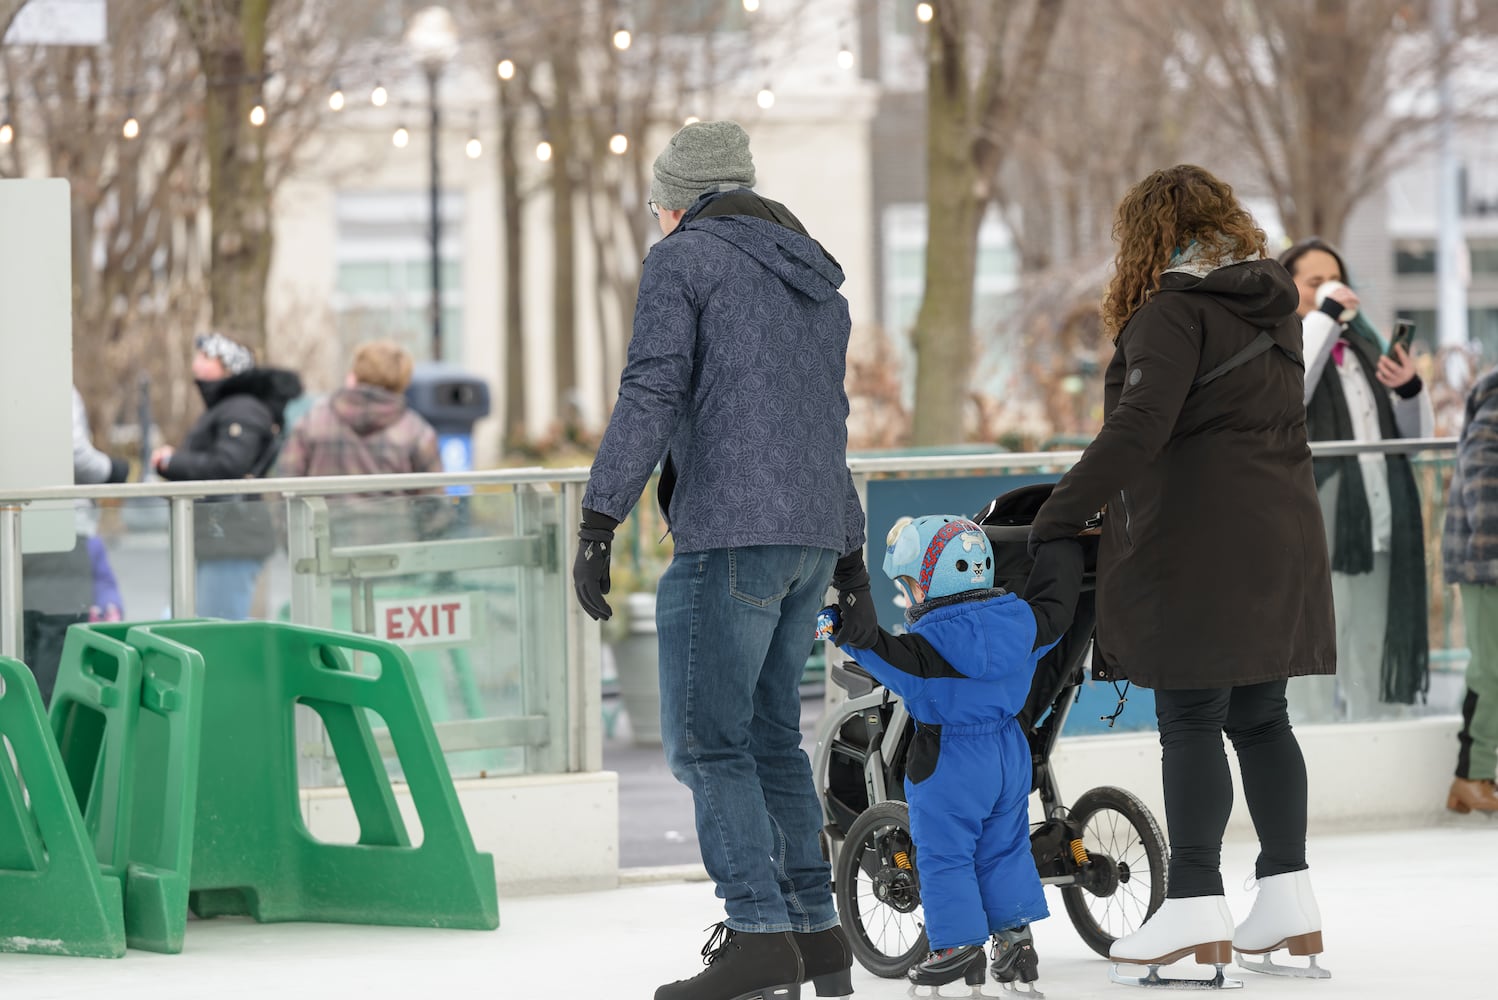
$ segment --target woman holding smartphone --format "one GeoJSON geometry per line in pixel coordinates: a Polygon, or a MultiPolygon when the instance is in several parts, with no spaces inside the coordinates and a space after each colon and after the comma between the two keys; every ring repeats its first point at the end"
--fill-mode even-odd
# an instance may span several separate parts
{"type": "MultiPolygon", "coordinates": [[[[1316,460],[1315,475],[1331,557],[1338,668],[1336,677],[1312,677],[1293,680],[1290,691],[1292,717],[1298,721],[1367,720],[1399,713],[1391,705],[1408,705],[1422,698],[1428,686],[1427,607],[1422,513],[1408,454],[1365,454],[1316,460]]],[[[1405,347],[1397,343],[1387,350],[1375,330],[1358,311],[1359,298],[1349,286],[1341,254],[1327,242],[1313,237],[1296,243],[1279,257],[1299,289],[1298,313],[1303,325],[1308,439],[1367,441],[1431,436],[1435,422],[1429,396],[1405,347]]]]}

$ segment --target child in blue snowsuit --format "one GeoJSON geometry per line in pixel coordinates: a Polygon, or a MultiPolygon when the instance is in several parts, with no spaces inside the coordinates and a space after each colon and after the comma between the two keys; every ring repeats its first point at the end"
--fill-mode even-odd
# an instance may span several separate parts
{"type": "Polygon", "coordinates": [[[908,973],[912,985],[938,986],[961,978],[975,989],[985,981],[985,943],[994,938],[993,976],[1000,982],[1034,983],[1038,962],[1027,925],[1049,914],[1029,845],[1028,799],[1032,784],[1031,752],[1015,716],[1026,702],[1037,661],[1057,642],[1072,620],[1083,574],[1082,549],[1075,540],[1061,540],[1040,545],[1026,591],[1027,600],[994,586],[992,549],[980,525],[962,517],[938,515],[897,521],[888,536],[884,570],[908,600],[906,635],[892,635],[882,629],[871,648],[846,650],[869,674],[901,697],[918,726],[907,760],[906,794],[931,954],[908,973]]]}

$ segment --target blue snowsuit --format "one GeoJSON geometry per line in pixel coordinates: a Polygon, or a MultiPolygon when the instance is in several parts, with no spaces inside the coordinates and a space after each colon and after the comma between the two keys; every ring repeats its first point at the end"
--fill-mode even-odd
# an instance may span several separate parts
{"type": "Polygon", "coordinates": [[[908,634],[896,636],[884,631],[871,649],[843,648],[868,672],[903,699],[918,728],[909,753],[905,786],[928,936],[932,950],[982,944],[996,931],[1022,926],[1049,914],[1029,844],[1028,799],[1033,783],[1029,743],[1014,716],[1026,703],[1037,661],[1057,642],[1072,618],[1082,575],[1082,552],[1074,541],[1059,541],[1041,546],[1026,590],[1030,603],[1004,590],[970,591],[924,602],[907,612],[908,634]]]}

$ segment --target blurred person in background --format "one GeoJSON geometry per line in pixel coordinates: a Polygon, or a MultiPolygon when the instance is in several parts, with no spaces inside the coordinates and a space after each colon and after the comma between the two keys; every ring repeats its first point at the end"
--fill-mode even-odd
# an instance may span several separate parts
{"type": "MultiPolygon", "coordinates": [[[[105,550],[97,535],[97,514],[93,502],[81,499],[75,503],[75,546],[67,552],[30,553],[23,556],[24,658],[35,674],[44,703],[48,701],[55,682],[67,628],[74,623],[103,620],[120,620],[123,605],[105,550]]],[[[129,463],[98,450],[92,442],[84,400],[75,385],[72,391],[73,483],[87,485],[125,482],[129,473],[129,463]]]]}
{"type": "MultiPolygon", "coordinates": [[[[158,447],[151,456],[151,466],[165,479],[175,481],[261,478],[274,466],[278,454],[286,404],[302,393],[301,380],[293,371],[257,366],[251,350],[216,331],[195,337],[192,371],[206,408],[187,433],[180,448],[158,447]]],[[[249,617],[256,581],[265,559],[276,550],[277,538],[271,509],[257,494],[209,496],[194,506],[194,534],[197,562],[197,615],[241,621],[249,617]]]]}
{"type": "MultiPolygon", "coordinates": [[[[1292,710],[1297,721],[1365,720],[1399,713],[1387,706],[1412,704],[1428,690],[1427,586],[1420,498],[1408,454],[1364,454],[1315,460],[1314,468],[1330,552],[1337,632],[1337,676],[1297,679],[1291,689],[1292,710]]],[[[1429,396],[1409,354],[1399,345],[1390,357],[1380,336],[1359,310],[1359,298],[1347,283],[1347,271],[1337,250],[1321,239],[1309,238],[1290,246],[1279,258],[1297,285],[1304,342],[1307,431],[1310,441],[1374,441],[1431,436],[1435,424],[1429,396]]]]}
{"type": "Polygon", "coordinates": [[[1467,691],[1463,704],[1456,773],[1448,794],[1447,808],[1457,812],[1498,812],[1495,774],[1498,770],[1498,367],[1482,374],[1468,397],[1465,422],[1458,447],[1442,542],[1445,581],[1459,586],[1470,658],[1466,670],[1467,691]]]}
{"type": "MultiPolygon", "coordinates": [[[[364,342],[356,348],[343,388],[314,404],[290,431],[277,467],[282,476],[329,476],[443,472],[436,431],[423,417],[408,407],[403,395],[411,380],[414,364],[411,353],[391,340],[364,342]]],[[[330,495],[331,506],[345,506],[335,523],[339,543],[408,539],[413,530],[423,538],[440,528],[443,514],[450,510],[440,497],[430,492],[419,500],[395,497],[384,503],[368,499],[381,494],[330,495]]]]}
{"type": "Polygon", "coordinates": [[[1197,166],[1180,165],[1153,173],[1130,190],[1118,207],[1113,233],[1119,246],[1102,316],[1117,345],[1106,375],[1104,426],[1033,519],[1031,545],[1074,536],[1107,504],[1098,564],[1094,669],[1153,690],[1162,752],[1162,782],[1170,848],[1166,900],[1140,929],[1113,942],[1110,958],[1136,965],[1169,964],[1187,956],[1222,967],[1242,954],[1260,956],[1282,949],[1311,957],[1322,950],[1321,924],[1307,865],[1308,781],[1305,761],[1288,716],[1287,678],[1336,670],[1330,582],[1305,426],[1296,288],[1282,266],[1265,257],[1265,235],[1224,182],[1197,166]],[[1253,870],[1259,889],[1247,918],[1235,926],[1224,892],[1220,853],[1234,795],[1223,735],[1232,741],[1260,851],[1253,870]]]}

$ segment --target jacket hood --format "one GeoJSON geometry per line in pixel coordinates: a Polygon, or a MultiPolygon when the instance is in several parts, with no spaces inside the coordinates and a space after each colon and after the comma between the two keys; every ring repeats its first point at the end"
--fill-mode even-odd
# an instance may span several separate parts
{"type": "Polygon", "coordinates": [[[966,675],[977,680],[997,675],[1012,667],[1015,652],[1012,643],[1001,641],[1000,637],[1024,636],[1024,627],[1029,630],[1025,643],[1033,641],[1035,625],[1034,613],[1016,594],[999,589],[971,591],[923,603],[907,618],[911,628],[929,641],[939,654],[952,663],[963,663],[966,675]]]}
{"type": "Polygon", "coordinates": [[[720,238],[752,257],[788,286],[818,302],[833,298],[844,280],[843,270],[814,239],[782,222],[772,220],[782,213],[788,222],[800,225],[783,207],[745,191],[724,193],[716,199],[707,196],[694,205],[676,231],[700,231],[720,238]],[[739,207],[754,214],[713,214],[730,206],[739,207]]]}
{"type": "Polygon", "coordinates": [[[248,395],[258,399],[270,409],[275,423],[283,423],[285,406],[302,394],[302,384],[298,375],[288,370],[269,368],[255,368],[243,373],[215,381],[198,381],[197,385],[206,405],[210,408],[223,400],[236,395],[248,395]]]}
{"type": "Polygon", "coordinates": [[[407,412],[404,398],[381,388],[362,384],[351,388],[339,389],[331,398],[330,405],[337,418],[361,437],[384,430],[397,422],[407,412]]]}
{"type": "Polygon", "coordinates": [[[1287,323],[1294,316],[1299,300],[1298,290],[1286,269],[1275,260],[1261,259],[1232,264],[1217,268],[1201,277],[1182,272],[1166,272],[1161,279],[1161,291],[1166,290],[1208,295],[1247,323],[1267,330],[1281,346],[1290,349],[1298,356],[1301,351],[1301,329],[1299,323],[1287,323]]]}

